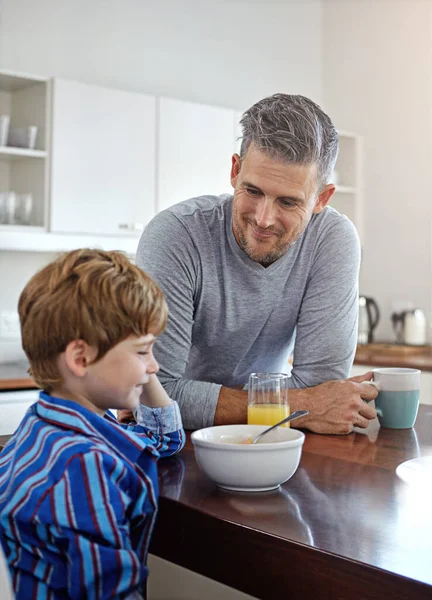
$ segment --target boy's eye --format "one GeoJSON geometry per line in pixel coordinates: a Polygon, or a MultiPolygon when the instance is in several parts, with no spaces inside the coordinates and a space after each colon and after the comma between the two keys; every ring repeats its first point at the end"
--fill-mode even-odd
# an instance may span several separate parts
{"type": "Polygon", "coordinates": [[[145,355],[149,354],[149,351],[148,350],[146,351],[140,351],[137,353],[141,355],[145,355]]]}

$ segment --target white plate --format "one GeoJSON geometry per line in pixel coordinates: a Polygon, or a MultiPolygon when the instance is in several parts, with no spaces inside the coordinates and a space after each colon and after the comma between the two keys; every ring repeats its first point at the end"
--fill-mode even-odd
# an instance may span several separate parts
{"type": "Polygon", "coordinates": [[[402,463],[396,468],[396,473],[398,477],[406,483],[418,486],[432,488],[432,455],[409,460],[402,463]]]}

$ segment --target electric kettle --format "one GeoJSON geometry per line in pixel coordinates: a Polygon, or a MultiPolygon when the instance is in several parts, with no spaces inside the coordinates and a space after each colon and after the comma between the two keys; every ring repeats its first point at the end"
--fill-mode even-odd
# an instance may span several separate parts
{"type": "Polygon", "coordinates": [[[411,309],[397,313],[393,313],[391,316],[392,324],[396,337],[396,342],[409,345],[425,345],[427,340],[427,323],[425,313],[420,309],[411,309]]]}
{"type": "Polygon", "coordinates": [[[362,344],[373,343],[373,332],[379,322],[380,316],[380,312],[377,304],[373,298],[363,296],[359,296],[359,310],[358,333],[358,343],[362,344]]]}

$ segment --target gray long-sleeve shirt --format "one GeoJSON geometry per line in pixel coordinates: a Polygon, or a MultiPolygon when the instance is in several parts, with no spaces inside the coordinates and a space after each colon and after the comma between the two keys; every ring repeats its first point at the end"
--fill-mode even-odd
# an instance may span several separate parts
{"type": "Polygon", "coordinates": [[[156,215],[142,234],[137,253],[137,263],[162,287],[169,309],[169,318],[166,330],[155,343],[155,356],[160,364],[159,377],[169,396],[179,402],[185,428],[198,428],[212,425],[221,385],[232,387],[245,386],[251,372],[289,372],[288,358],[294,350],[294,361],[290,381],[292,388],[312,387],[328,380],[347,377],[351,368],[357,340],[358,277],[360,258],[360,246],[355,228],[348,219],[329,207],[313,216],[305,231],[285,255],[266,268],[249,258],[238,245],[232,231],[232,195],[198,197],[178,204],[156,215]]]}

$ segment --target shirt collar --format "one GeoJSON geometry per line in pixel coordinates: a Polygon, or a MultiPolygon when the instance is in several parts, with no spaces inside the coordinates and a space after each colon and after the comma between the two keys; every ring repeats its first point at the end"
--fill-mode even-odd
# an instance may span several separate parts
{"type": "Polygon", "coordinates": [[[40,392],[39,401],[34,405],[34,409],[39,418],[51,425],[78,433],[96,441],[101,441],[114,451],[130,461],[135,463],[144,450],[158,458],[159,454],[149,439],[145,434],[136,434],[123,428],[111,412],[107,411],[106,415],[102,417],[73,401],[62,399],[40,392]]]}

